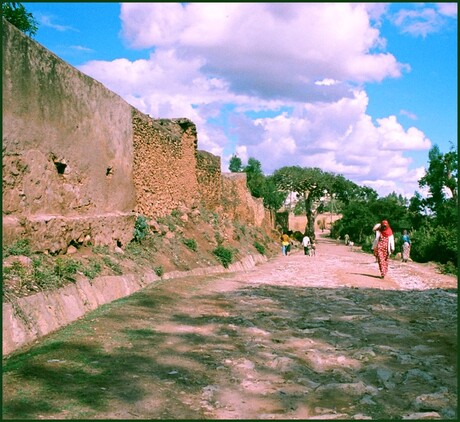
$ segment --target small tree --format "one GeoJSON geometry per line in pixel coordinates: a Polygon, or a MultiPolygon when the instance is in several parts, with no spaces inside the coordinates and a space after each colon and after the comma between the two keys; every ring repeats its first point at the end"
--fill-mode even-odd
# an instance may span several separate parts
{"type": "Polygon", "coordinates": [[[235,155],[233,155],[230,160],[229,163],[229,168],[230,172],[236,173],[242,171],[242,162],[241,158],[235,155]]]}
{"type": "Polygon", "coordinates": [[[38,25],[35,19],[31,13],[29,13],[21,3],[13,2],[4,2],[2,5],[2,16],[9,22],[27,35],[31,36],[35,35],[38,29],[38,25]]]}

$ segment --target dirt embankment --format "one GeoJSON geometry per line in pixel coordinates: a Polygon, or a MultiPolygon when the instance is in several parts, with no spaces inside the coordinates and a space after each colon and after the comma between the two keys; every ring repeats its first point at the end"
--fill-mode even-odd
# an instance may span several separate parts
{"type": "Polygon", "coordinates": [[[279,256],[250,271],[207,277],[195,277],[161,281],[138,293],[97,310],[81,321],[45,339],[29,351],[10,357],[4,364],[4,418],[86,419],[457,419],[457,281],[455,277],[439,274],[434,266],[392,261],[387,278],[381,281],[374,257],[326,239],[319,239],[316,257],[304,256],[300,249],[286,257],[279,256]]]}

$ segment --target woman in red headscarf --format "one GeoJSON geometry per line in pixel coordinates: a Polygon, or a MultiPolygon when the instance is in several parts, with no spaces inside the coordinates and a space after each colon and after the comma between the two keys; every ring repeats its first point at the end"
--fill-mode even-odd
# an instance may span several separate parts
{"type": "Polygon", "coordinates": [[[388,269],[388,265],[389,259],[390,254],[394,252],[395,248],[394,236],[391,228],[387,220],[383,220],[379,225],[374,226],[376,233],[376,238],[374,242],[374,253],[377,259],[382,280],[387,273],[388,269]]]}

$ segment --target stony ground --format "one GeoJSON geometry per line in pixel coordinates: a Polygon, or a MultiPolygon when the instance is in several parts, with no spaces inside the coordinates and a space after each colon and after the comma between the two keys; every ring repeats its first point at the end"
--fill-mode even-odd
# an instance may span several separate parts
{"type": "Polygon", "coordinates": [[[319,239],[316,257],[306,257],[299,249],[286,257],[280,256],[248,272],[220,276],[162,281],[130,297],[104,307],[71,326],[40,341],[31,349],[17,353],[4,361],[3,394],[4,419],[377,419],[457,419],[457,277],[439,274],[432,264],[391,262],[388,277],[381,281],[374,257],[326,239],[319,239]]]}

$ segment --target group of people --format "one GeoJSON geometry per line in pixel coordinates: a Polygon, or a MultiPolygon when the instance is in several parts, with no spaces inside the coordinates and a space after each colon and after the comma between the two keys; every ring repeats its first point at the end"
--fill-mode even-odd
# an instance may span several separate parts
{"type": "MultiPolygon", "coordinates": [[[[316,244],[315,240],[310,238],[306,233],[302,240],[302,244],[304,251],[304,255],[314,256],[316,252],[316,244]]],[[[289,254],[291,246],[291,240],[288,234],[284,233],[281,237],[282,253],[283,256],[287,256],[289,254]]]]}
{"type": "MultiPolygon", "coordinates": [[[[372,228],[376,235],[372,247],[375,256],[379,267],[380,277],[382,280],[386,275],[388,271],[389,259],[390,255],[395,251],[395,240],[393,232],[387,220],[383,220],[372,228]]],[[[402,246],[401,257],[403,262],[408,262],[410,255],[411,242],[406,229],[405,231],[404,229],[402,237],[402,246]]],[[[304,251],[304,255],[315,256],[316,245],[314,239],[310,239],[306,232],[302,240],[302,244],[304,251]]],[[[285,257],[290,252],[291,241],[288,234],[284,233],[281,237],[282,253],[285,257]]],[[[347,236],[346,243],[348,243],[349,239],[348,234],[347,236]]]]}

